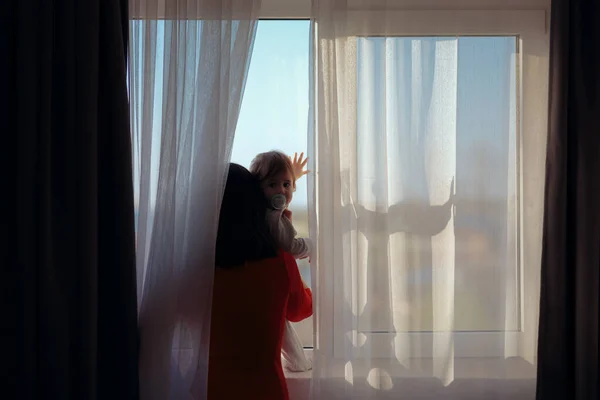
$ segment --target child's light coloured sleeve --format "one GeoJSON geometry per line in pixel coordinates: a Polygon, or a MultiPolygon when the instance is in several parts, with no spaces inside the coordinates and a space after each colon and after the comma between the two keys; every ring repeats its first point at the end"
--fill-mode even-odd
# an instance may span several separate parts
{"type": "Polygon", "coordinates": [[[283,222],[282,210],[272,210],[268,209],[266,217],[269,230],[272,237],[278,247],[287,252],[290,252],[291,247],[296,234],[296,232],[291,223],[288,225],[283,222]]]}
{"type": "Polygon", "coordinates": [[[296,258],[302,259],[300,258],[310,257],[311,253],[311,240],[308,238],[294,238],[292,242],[291,248],[289,252],[296,258]]]}
{"type": "Polygon", "coordinates": [[[267,222],[272,236],[278,246],[283,250],[289,253],[296,258],[302,258],[310,256],[312,246],[310,240],[307,238],[296,238],[297,233],[290,220],[283,214],[283,210],[267,210],[267,222]]]}

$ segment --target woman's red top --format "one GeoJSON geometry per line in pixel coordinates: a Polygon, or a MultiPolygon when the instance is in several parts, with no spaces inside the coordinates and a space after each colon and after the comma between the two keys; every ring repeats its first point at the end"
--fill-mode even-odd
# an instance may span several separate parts
{"type": "Polygon", "coordinates": [[[248,263],[242,266],[230,268],[217,268],[215,272],[211,321],[208,385],[208,400],[280,400],[289,398],[287,387],[281,363],[281,346],[286,318],[293,322],[300,321],[312,315],[312,294],[310,289],[304,287],[294,258],[289,254],[281,251],[277,257],[248,263]]]}

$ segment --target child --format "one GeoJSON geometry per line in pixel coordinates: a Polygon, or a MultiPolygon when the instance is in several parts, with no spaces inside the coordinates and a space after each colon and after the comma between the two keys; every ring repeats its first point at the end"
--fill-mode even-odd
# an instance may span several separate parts
{"type": "MultiPolygon", "coordinates": [[[[258,177],[263,191],[271,206],[267,211],[267,222],[271,235],[278,246],[298,259],[309,257],[311,252],[311,243],[309,238],[296,238],[297,233],[291,222],[291,213],[287,208],[292,199],[296,180],[307,173],[304,169],[308,159],[303,159],[303,152],[298,159],[295,154],[293,162],[285,153],[277,151],[271,151],[264,153],[258,154],[252,162],[250,168],[250,172],[258,177]]],[[[287,320],[282,343],[282,353],[286,362],[286,368],[292,371],[305,371],[312,368],[311,362],[306,357],[296,332],[290,322],[287,320]]]]}

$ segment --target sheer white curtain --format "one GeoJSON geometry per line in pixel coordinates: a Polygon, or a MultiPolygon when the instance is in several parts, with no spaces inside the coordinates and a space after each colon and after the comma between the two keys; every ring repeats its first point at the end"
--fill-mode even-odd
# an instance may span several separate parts
{"type": "MultiPolygon", "coordinates": [[[[397,25],[404,21],[418,32],[420,23],[379,1],[376,10],[349,8],[344,1],[313,1],[315,53],[316,126],[309,142],[310,169],[316,172],[310,183],[312,237],[318,244],[312,266],[315,303],[315,337],[312,396],[319,399],[350,398],[531,398],[535,390],[535,360],[543,188],[545,141],[521,137],[522,118],[545,120],[545,111],[522,106],[521,79],[537,65],[542,78],[546,70],[544,55],[522,56],[518,36],[475,37],[441,36],[419,37],[397,25]]],[[[545,122],[538,122],[527,136],[544,137],[545,122]]]]}
{"type": "Polygon", "coordinates": [[[200,399],[206,396],[207,367],[215,244],[220,205],[255,34],[260,1],[238,0],[223,2],[216,0],[130,0],[130,26],[129,83],[134,154],[134,183],[137,208],[137,274],[141,348],[140,367],[141,399],[200,399]]]}

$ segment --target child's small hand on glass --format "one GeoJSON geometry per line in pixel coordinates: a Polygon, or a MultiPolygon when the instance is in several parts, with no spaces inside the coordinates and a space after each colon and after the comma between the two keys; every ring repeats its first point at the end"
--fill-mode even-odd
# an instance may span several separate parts
{"type": "Polygon", "coordinates": [[[296,180],[300,178],[310,172],[311,171],[305,170],[308,160],[308,158],[304,158],[304,153],[302,152],[298,158],[298,153],[294,153],[294,158],[290,157],[289,157],[292,162],[292,166],[294,171],[294,173],[296,180]]]}

